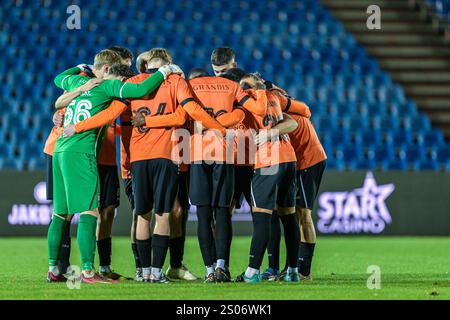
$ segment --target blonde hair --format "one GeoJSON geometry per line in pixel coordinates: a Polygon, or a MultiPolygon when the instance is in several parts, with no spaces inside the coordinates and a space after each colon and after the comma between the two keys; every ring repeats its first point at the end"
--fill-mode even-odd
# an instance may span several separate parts
{"type": "Polygon", "coordinates": [[[108,49],[105,49],[96,54],[95,58],[94,59],[94,66],[96,69],[100,69],[102,67],[107,64],[109,65],[120,64],[122,63],[122,59],[120,55],[116,52],[108,49]]]}
{"type": "Polygon", "coordinates": [[[170,64],[173,62],[172,57],[166,48],[152,48],[152,49],[148,51],[147,60],[148,63],[152,61],[153,60],[158,59],[165,63],[169,63],[170,64]]]}

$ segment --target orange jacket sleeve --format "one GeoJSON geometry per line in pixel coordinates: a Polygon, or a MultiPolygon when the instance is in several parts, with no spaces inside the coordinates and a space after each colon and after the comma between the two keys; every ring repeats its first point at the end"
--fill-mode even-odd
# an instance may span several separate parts
{"type": "Polygon", "coordinates": [[[184,79],[180,78],[177,88],[177,100],[179,104],[180,104],[193,120],[202,122],[203,126],[208,129],[216,129],[220,131],[224,136],[226,133],[226,129],[218,122],[208,114],[198,102],[193,98],[194,94],[192,90],[184,79]]]}
{"type": "Polygon", "coordinates": [[[286,112],[297,114],[302,116],[306,118],[310,118],[311,117],[311,113],[309,107],[304,103],[290,98],[282,94],[281,95],[279,91],[274,91],[276,92],[280,102],[282,109],[282,111],[288,113],[286,112]]]}
{"type": "Polygon", "coordinates": [[[129,104],[126,100],[113,100],[109,107],[95,115],[87,119],[80,122],[75,125],[75,130],[77,133],[105,126],[111,124],[120,114],[126,110],[129,104]]]}
{"type": "Polygon", "coordinates": [[[287,112],[298,114],[306,118],[310,118],[311,116],[311,112],[309,108],[305,103],[291,99],[290,100],[289,98],[290,104],[282,111],[287,112]]]}
{"type": "Polygon", "coordinates": [[[188,118],[186,111],[182,107],[178,107],[174,113],[164,115],[152,116],[146,116],[145,119],[146,122],[145,127],[153,128],[170,127],[180,127],[185,123],[188,118]]]}
{"type": "Polygon", "coordinates": [[[236,101],[243,107],[252,113],[259,116],[264,116],[267,111],[267,97],[263,89],[259,90],[255,90],[256,94],[256,100],[247,95],[247,94],[239,85],[236,94],[236,101]]]}
{"type": "Polygon", "coordinates": [[[224,127],[228,128],[233,126],[243,121],[245,117],[245,112],[240,109],[235,109],[230,113],[226,113],[218,117],[217,116],[217,121],[224,127]]]}

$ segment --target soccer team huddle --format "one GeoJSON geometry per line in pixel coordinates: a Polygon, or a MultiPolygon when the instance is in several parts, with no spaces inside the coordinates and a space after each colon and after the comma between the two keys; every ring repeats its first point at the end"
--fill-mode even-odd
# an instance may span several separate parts
{"type": "Polygon", "coordinates": [[[196,206],[198,243],[206,273],[201,276],[205,283],[230,282],[256,283],[264,280],[294,282],[311,280],[311,267],[316,238],[311,212],[319,188],[327,157],[311,122],[311,112],[307,105],[289,96],[285,91],[256,73],[248,73],[238,67],[233,49],[224,47],[214,49],[210,57],[214,76],[202,69],[192,69],[187,76],[172,60],[170,53],[165,48],[154,48],[139,55],[136,60],[137,75],[132,70],[133,56],[127,48],[115,46],[103,50],[96,55],[92,66],[84,64],[68,69],[55,77],[55,85],[65,91],[55,102],[54,125],[44,148],[47,159],[47,197],[52,200],[54,210],[48,233],[49,282],[67,281],[71,245],[70,227],[73,214],[79,214],[77,240],[81,258],[81,281],[85,283],[115,283],[124,278],[111,268],[112,242],[111,233],[115,211],[120,203],[120,187],[116,157],[116,136],[120,137],[120,172],[132,210],[131,229],[131,245],[136,267],[135,280],[150,283],[169,283],[174,279],[193,281],[198,279],[183,262],[187,215],[191,205],[196,206]],[[232,213],[241,206],[244,199],[250,204],[253,226],[248,265],[243,273],[232,278],[229,269],[232,238],[232,213]],[[280,269],[281,224],[283,225],[286,253],[285,267],[280,269]],[[269,259],[268,267],[264,272],[260,271],[266,251],[269,259]],[[170,258],[170,268],[164,273],[162,269],[168,254],[170,258]],[[99,259],[98,271],[93,267],[97,248],[99,259]]]}

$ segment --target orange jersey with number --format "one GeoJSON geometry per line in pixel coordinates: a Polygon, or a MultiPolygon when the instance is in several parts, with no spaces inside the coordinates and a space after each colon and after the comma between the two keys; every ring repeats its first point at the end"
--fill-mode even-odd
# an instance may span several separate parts
{"type": "Polygon", "coordinates": [[[320,142],[313,125],[310,119],[293,113],[288,113],[292,118],[298,122],[298,128],[289,134],[292,145],[296,154],[297,160],[297,170],[300,170],[308,168],[322,161],[327,159],[327,157],[323,147],[320,142]]]}
{"type": "MultiPolygon", "coordinates": [[[[287,135],[284,135],[275,140],[268,141],[257,148],[255,160],[255,169],[265,167],[271,166],[283,163],[294,162],[296,161],[295,153],[287,135]]],[[[272,128],[279,122],[283,120],[283,114],[278,95],[270,91],[266,91],[267,99],[267,110],[265,116],[260,116],[252,115],[244,119],[244,125],[250,129],[257,130],[259,134],[262,134],[262,130],[267,130],[272,128]]],[[[247,92],[252,95],[254,94],[254,90],[247,90],[247,92]]]]}
{"type": "MultiPolygon", "coordinates": [[[[133,114],[140,113],[145,116],[169,114],[174,112],[179,104],[183,105],[195,100],[191,89],[186,81],[178,75],[172,74],[162,83],[158,90],[145,97],[131,100],[131,109],[133,114]]],[[[163,158],[179,162],[178,156],[172,159],[172,150],[176,145],[176,141],[172,141],[172,134],[175,129],[174,127],[156,128],[136,127],[132,129],[132,134],[130,144],[130,162],[158,158],[163,158]]],[[[142,73],[127,80],[127,82],[134,83],[139,83],[143,81],[156,71],[149,70],[145,73],[142,73]]]]}
{"type": "MultiPolygon", "coordinates": [[[[54,151],[54,148],[58,139],[62,133],[62,127],[59,127],[53,126],[45,143],[44,148],[44,153],[48,154],[48,155],[52,156],[54,151]]],[[[63,115],[65,112],[65,108],[62,109],[58,110],[57,110],[54,115],[56,115],[56,113],[61,112],[63,115]]],[[[87,76],[87,74],[83,72],[80,72],[79,75],[83,76],[87,76]]],[[[68,91],[64,91],[65,94],[68,91]]]]}

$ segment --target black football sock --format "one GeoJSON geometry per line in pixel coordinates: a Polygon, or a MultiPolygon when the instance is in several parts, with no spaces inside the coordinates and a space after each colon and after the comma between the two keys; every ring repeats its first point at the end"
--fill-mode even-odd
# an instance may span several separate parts
{"type": "Polygon", "coordinates": [[[153,233],[152,246],[152,250],[153,254],[152,259],[152,268],[155,268],[162,269],[162,268],[164,264],[168,249],[169,245],[169,236],[154,234],[153,233]]]}
{"type": "Polygon", "coordinates": [[[255,212],[252,217],[253,223],[253,232],[250,250],[249,267],[254,269],[258,269],[260,268],[269,239],[270,233],[270,223],[271,215],[265,213],[255,212]]]}
{"type": "Polygon", "coordinates": [[[213,236],[211,246],[211,254],[213,263],[215,263],[217,260],[216,248],[215,244],[214,235],[213,236]]]}
{"type": "Polygon", "coordinates": [[[135,267],[138,268],[142,268],[142,265],[140,260],[138,251],[136,243],[132,243],[131,246],[133,254],[135,261],[135,267]]]}
{"type": "Polygon", "coordinates": [[[288,215],[284,215],[280,216],[280,219],[283,224],[287,258],[288,262],[288,267],[297,268],[298,260],[298,255],[300,239],[300,232],[298,226],[298,222],[296,218],[295,214],[290,214],[288,215]]]}
{"type": "Polygon", "coordinates": [[[109,238],[102,239],[97,241],[97,246],[99,257],[99,265],[102,266],[110,266],[111,264],[111,245],[112,247],[111,241],[111,237],[107,237],[109,238]]]}
{"type": "Polygon", "coordinates": [[[230,234],[229,227],[230,229],[229,219],[230,217],[228,208],[219,207],[221,208],[215,208],[215,219],[216,223],[215,242],[217,260],[224,260],[223,262],[227,261],[228,246],[230,241],[229,238],[230,234]]]}
{"type": "Polygon", "coordinates": [[[279,270],[280,251],[281,231],[280,218],[275,210],[272,214],[270,228],[270,235],[267,252],[268,252],[269,267],[273,269],[279,270]]]}
{"type": "Polygon", "coordinates": [[[211,227],[212,219],[212,211],[211,207],[207,206],[198,206],[197,209],[198,225],[197,230],[198,236],[198,240],[203,259],[205,266],[212,266],[214,259],[213,255],[214,241],[211,227]]]}
{"type": "Polygon", "coordinates": [[[305,276],[309,275],[311,271],[311,267],[313,255],[315,247],[315,243],[309,243],[301,242],[299,248],[299,254],[298,267],[299,273],[305,276]]]}
{"type": "Polygon", "coordinates": [[[183,209],[182,229],[182,233],[181,250],[181,254],[180,261],[183,261],[184,257],[185,244],[186,236],[186,227],[188,219],[188,209],[184,208],[183,209]]]}
{"type": "Polygon", "coordinates": [[[225,263],[226,270],[230,269],[229,268],[230,263],[231,247],[233,234],[232,229],[232,215],[228,214],[228,218],[227,221],[229,225],[228,232],[229,232],[228,239],[227,249],[225,263]]]}
{"type": "Polygon", "coordinates": [[[136,240],[136,244],[139,256],[141,262],[142,268],[150,268],[151,266],[152,245],[152,238],[150,238],[146,240],[136,240]]]}
{"type": "Polygon", "coordinates": [[[171,238],[169,241],[170,260],[170,264],[171,268],[180,268],[182,265],[183,252],[185,236],[180,236],[182,237],[171,238]]]}
{"type": "Polygon", "coordinates": [[[64,221],[64,226],[61,245],[60,249],[59,258],[59,269],[61,274],[63,274],[67,272],[67,268],[69,267],[70,263],[69,258],[70,260],[71,242],[71,237],[70,233],[71,221],[64,221]]]}

